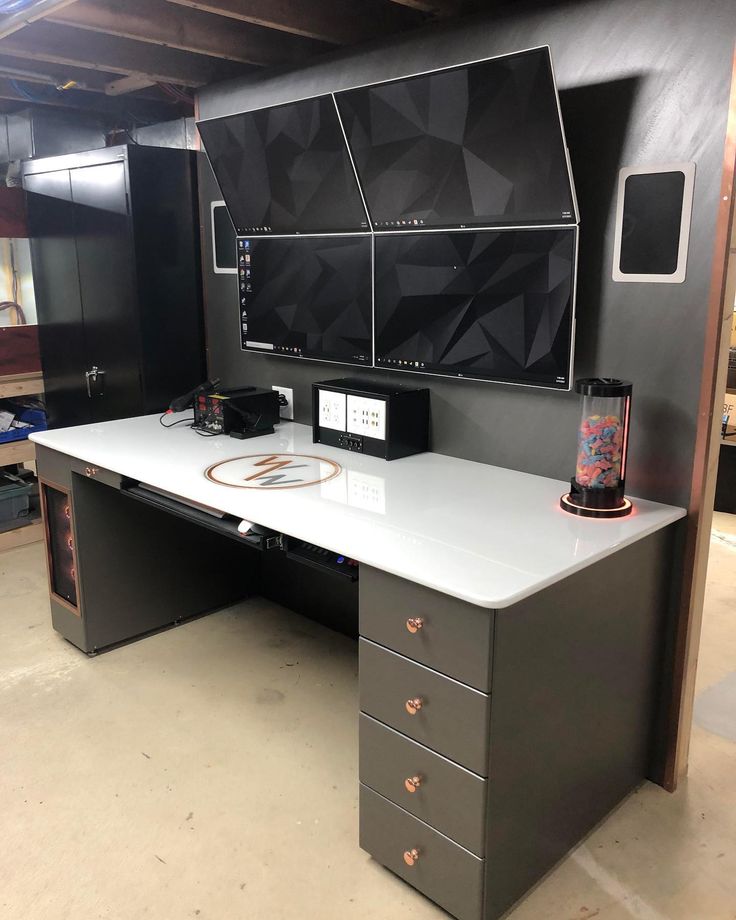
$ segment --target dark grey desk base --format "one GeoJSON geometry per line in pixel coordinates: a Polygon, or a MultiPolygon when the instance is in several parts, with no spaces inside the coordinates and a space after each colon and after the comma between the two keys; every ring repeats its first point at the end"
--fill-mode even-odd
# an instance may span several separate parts
{"type": "MultiPolygon", "coordinates": [[[[363,566],[359,584],[331,579],[327,588],[319,575],[283,571],[283,553],[260,553],[187,520],[132,500],[121,491],[122,478],[110,470],[90,470],[73,458],[38,447],[39,477],[46,487],[68,492],[78,601],[73,605],[54,592],[53,560],[50,564],[52,621],[58,632],[88,654],[229,604],[251,594],[264,594],[353,635],[360,609],[361,776],[360,842],[375,858],[461,920],[496,920],[646,777],[653,755],[659,688],[671,606],[670,583],[679,527],[669,526],[507,609],[486,610],[363,566]],[[420,616],[422,627],[410,633],[405,621],[420,616]],[[411,714],[404,704],[418,697],[422,705],[411,714]]],[[[55,524],[47,517],[47,540],[55,524]]]]}

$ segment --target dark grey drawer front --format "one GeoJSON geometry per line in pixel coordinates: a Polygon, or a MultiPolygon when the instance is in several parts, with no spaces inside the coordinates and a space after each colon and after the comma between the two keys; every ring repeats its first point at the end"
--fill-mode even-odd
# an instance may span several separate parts
{"type": "Polygon", "coordinates": [[[360,781],[458,843],[478,856],[484,854],[486,780],[479,777],[369,717],[361,713],[360,718],[360,781]]]}
{"type": "Polygon", "coordinates": [[[367,638],[485,692],[490,691],[494,616],[493,611],[475,606],[381,571],[364,567],[361,571],[360,590],[360,633],[367,638]],[[422,621],[419,628],[413,623],[406,624],[418,618],[422,621]]]}
{"type": "Polygon", "coordinates": [[[76,458],[72,458],[71,465],[72,471],[86,477],[105,484],[119,490],[121,486],[122,477],[118,474],[106,469],[76,458]]]}
{"type": "Polygon", "coordinates": [[[483,860],[476,857],[365,786],[360,787],[360,846],[374,858],[459,920],[480,920],[482,914],[483,860]],[[411,867],[404,861],[404,852],[418,851],[418,858],[411,867]]]}
{"type": "Polygon", "coordinates": [[[360,643],[360,705],[362,711],[478,774],[488,776],[488,744],[490,697],[361,638],[360,643]],[[406,710],[406,701],[416,698],[422,699],[422,707],[413,716],[406,710]]]}

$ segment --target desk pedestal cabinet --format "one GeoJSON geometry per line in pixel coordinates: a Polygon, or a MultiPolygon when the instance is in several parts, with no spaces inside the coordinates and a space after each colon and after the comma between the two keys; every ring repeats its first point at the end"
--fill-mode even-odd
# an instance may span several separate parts
{"type": "MultiPolygon", "coordinates": [[[[460,920],[491,920],[500,916],[646,777],[653,755],[660,671],[670,607],[669,574],[678,529],[671,524],[508,607],[492,611],[363,565],[359,581],[324,590],[332,626],[341,618],[344,631],[354,631],[359,610],[360,702],[360,845],[378,861],[460,920]]],[[[122,476],[39,446],[39,473],[44,489],[53,625],[63,636],[88,654],[258,593],[267,593],[275,571],[267,556],[181,516],[132,500],[122,476]]]]}

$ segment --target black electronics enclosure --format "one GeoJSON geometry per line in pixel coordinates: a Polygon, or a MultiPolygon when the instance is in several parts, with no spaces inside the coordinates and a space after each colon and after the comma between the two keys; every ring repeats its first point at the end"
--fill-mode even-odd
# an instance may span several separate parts
{"type": "Polygon", "coordinates": [[[429,450],[430,401],[429,390],[379,384],[351,378],[313,383],[312,393],[313,442],[341,448],[389,460],[398,459],[429,450]]]}
{"type": "Polygon", "coordinates": [[[22,164],[23,187],[26,191],[43,376],[50,427],[62,427],[161,412],[167,407],[173,393],[188,392],[206,377],[205,366],[198,216],[194,151],[130,145],[27,161],[22,164]]]}
{"type": "Polygon", "coordinates": [[[249,387],[239,389],[223,390],[217,393],[208,393],[197,395],[194,404],[194,429],[214,435],[219,434],[228,434],[233,438],[245,439],[272,432],[280,417],[279,396],[278,391],[249,387]]]}

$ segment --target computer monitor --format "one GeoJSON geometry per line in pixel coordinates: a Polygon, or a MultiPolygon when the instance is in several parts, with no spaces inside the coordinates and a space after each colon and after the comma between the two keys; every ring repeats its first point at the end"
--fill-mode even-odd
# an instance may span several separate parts
{"type": "Polygon", "coordinates": [[[565,389],[570,386],[574,312],[574,287],[577,238],[577,228],[377,234],[375,240],[375,366],[388,369],[565,389]]]}
{"type": "Polygon", "coordinates": [[[572,183],[549,50],[545,47],[338,93],[336,100],[374,229],[398,230],[410,227],[472,227],[572,223],[577,221],[572,183]]]}
{"type": "Polygon", "coordinates": [[[370,234],[316,237],[238,238],[240,321],[241,346],[244,350],[279,355],[372,366],[372,243],[370,234]]]}
{"type": "Polygon", "coordinates": [[[366,230],[368,222],[333,99],[330,95],[199,122],[198,129],[236,230],[239,234],[320,233],[366,230]]]}

